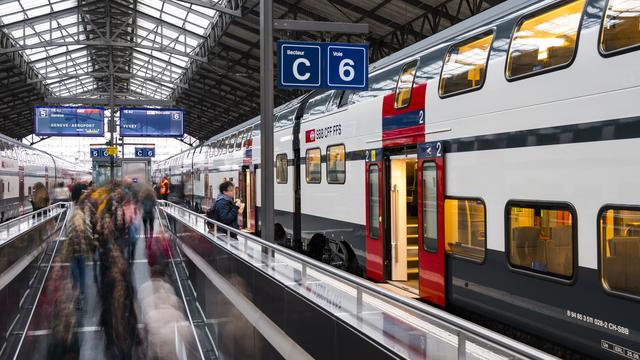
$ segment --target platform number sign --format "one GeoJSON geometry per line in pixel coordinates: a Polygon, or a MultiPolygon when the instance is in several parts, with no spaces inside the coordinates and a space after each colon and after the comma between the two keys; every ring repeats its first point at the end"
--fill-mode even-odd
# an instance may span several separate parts
{"type": "Polygon", "coordinates": [[[155,149],[153,148],[148,148],[136,147],[135,150],[135,157],[139,158],[143,157],[146,158],[155,157],[155,149]]]}
{"type": "Polygon", "coordinates": [[[106,148],[102,147],[103,148],[91,148],[90,151],[90,157],[93,158],[105,158],[109,156],[106,153],[106,148]]]}
{"type": "Polygon", "coordinates": [[[278,41],[278,87],[283,88],[315,89],[319,88],[328,89],[343,89],[364,90],[368,88],[368,46],[364,44],[325,43],[307,42],[278,41]]]}

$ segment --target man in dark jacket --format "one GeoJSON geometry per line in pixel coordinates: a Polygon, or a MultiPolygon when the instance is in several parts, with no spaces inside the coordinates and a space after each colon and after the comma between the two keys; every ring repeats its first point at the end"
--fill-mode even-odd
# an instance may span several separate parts
{"type": "Polygon", "coordinates": [[[226,181],[220,184],[219,189],[220,193],[217,195],[214,207],[212,212],[210,211],[207,215],[214,220],[239,230],[238,218],[238,214],[242,214],[245,205],[238,199],[233,200],[234,192],[234,184],[230,181],[226,181]]]}

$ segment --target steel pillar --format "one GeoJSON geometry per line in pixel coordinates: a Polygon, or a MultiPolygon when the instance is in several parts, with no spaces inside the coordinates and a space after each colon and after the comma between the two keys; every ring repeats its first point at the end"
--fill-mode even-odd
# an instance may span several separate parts
{"type": "Polygon", "coordinates": [[[261,186],[262,184],[260,217],[261,223],[261,238],[272,243],[274,239],[274,163],[273,154],[274,150],[273,137],[273,108],[274,104],[273,93],[274,60],[273,27],[273,0],[260,0],[260,55],[261,63],[260,67],[261,81],[260,85],[261,131],[260,141],[261,153],[261,186]]]}

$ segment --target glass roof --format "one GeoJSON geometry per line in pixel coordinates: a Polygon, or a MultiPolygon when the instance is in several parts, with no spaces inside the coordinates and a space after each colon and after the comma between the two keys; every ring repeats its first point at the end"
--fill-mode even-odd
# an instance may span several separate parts
{"type": "MultiPolygon", "coordinates": [[[[23,48],[20,52],[41,77],[48,88],[56,96],[101,96],[99,86],[108,76],[109,49],[106,25],[94,12],[106,9],[107,1],[100,0],[85,2],[78,6],[78,0],[0,0],[0,28],[8,34],[15,46],[23,48]]],[[[168,99],[173,92],[177,82],[186,70],[219,15],[215,10],[176,0],[138,0],[134,10],[127,1],[111,0],[111,8],[119,10],[118,17],[112,15],[111,33],[115,34],[110,40],[118,45],[111,45],[113,51],[124,49],[125,53],[119,52],[117,59],[112,55],[114,77],[118,83],[117,95],[133,98],[168,99]],[[119,15],[127,12],[130,16],[124,19],[119,15]],[[124,36],[127,30],[130,36],[124,36]],[[121,92],[123,88],[128,92],[121,92]]]]}

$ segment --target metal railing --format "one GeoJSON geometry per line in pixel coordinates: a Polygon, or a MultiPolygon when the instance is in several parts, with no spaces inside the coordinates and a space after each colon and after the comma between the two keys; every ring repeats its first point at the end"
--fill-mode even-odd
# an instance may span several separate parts
{"type": "Polygon", "coordinates": [[[386,346],[402,357],[426,357],[429,350],[429,357],[459,359],[557,359],[546,353],[424,303],[396,294],[367,280],[342,271],[289,249],[263,240],[257,237],[211,220],[202,215],[165,201],[158,201],[161,210],[207,237],[209,241],[224,247],[239,257],[254,265],[276,280],[337,317],[367,336],[386,346]],[[414,339],[422,338],[423,347],[400,339],[414,339]],[[232,233],[238,238],[231,238],[232,233]]]}
{"type": "Polygon", "coordinates": [[[22,215],[6,222],[0,224],[0,247],[5,243],[11,239],[14,238],[30,229],[36,225],[41,223],[65,210],[68,203],[56,203],[45,208],[22,215]]]}
{"type": "Polygon", "coordinates": [[[30,325],[37,307],[38,302],[43,291],[44,287],[58,248],[61,241],[65,239],[65,230],[72,213],[73,213],[73,203],[58,203],[51,206],[52,207],[58,206],[63,211],[69,211],[64,215],[64,219],[61,225],[59,233],[55,241],[49,245],[51,249],[50,252],[46,250],[46,257],[40,260],[45,263],[38,264],[39,270],[44,272],[42,276],[40,277],[41,281],[39,284],[34,284],[37,288],[34,301],[23,309],[28,311],[28,316],[21,329],[15,329],[11,332],[20,338],[18,342],[12,358],[14,360],[18,359],[30,325]]]}

